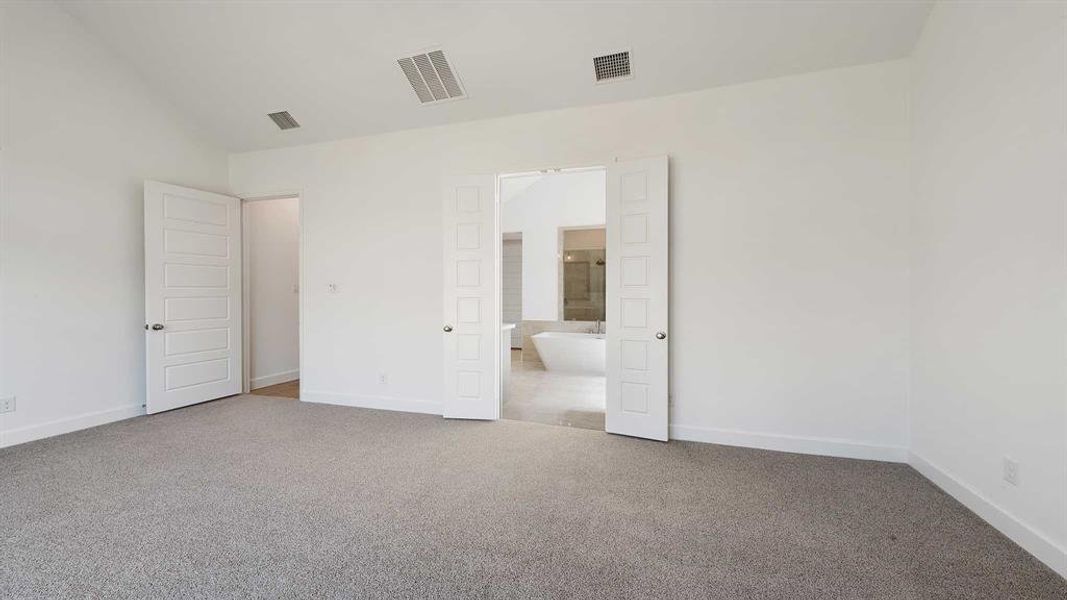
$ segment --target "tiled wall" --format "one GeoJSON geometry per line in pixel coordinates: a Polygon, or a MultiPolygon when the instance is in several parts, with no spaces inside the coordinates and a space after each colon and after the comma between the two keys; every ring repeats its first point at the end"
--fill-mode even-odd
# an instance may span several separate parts
{"type": "MultiPolygon", "coordinates": [[[[547,331],[554,331],[588,333],[594,328],[595,323],[591,321],[522,321],[521,326],[521,334],[523,338],[522,361],[538,363],[542,362],[536,351],[536,347],[531,338],[535,334],[547,331]]],[[[601,332],[606,331],[605,325],[601,322],[601,332]]]]}
{"type": "Polygon", "coordinates": [[[563,299],[564,321],[584,321],[605,320],[605,249],[584,249],[582,250],[564,250],[563,275],[563,299]]]}
{"type": "MultiPolygon", "coordinates": [[[[522,319],[522,239],[504,239],[502,249],[502,281],[501,285],[502,322],[520,324],[522,319]]],[[[517,326],[512,332],[511,342],[512,348],[523,348],[523,341],[521,327],[517,326]]]]}

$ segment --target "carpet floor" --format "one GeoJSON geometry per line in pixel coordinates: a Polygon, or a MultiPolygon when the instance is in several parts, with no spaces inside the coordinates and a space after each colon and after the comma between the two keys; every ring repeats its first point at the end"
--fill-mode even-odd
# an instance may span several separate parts
{"type": "Polygon", "coordinates": [[[189,598],[663,598],[856,599],[1067,598],[1067,583],[907,466],[680,442],[662,444],[586,430],[518,422],[454,422],[439,417],[310,404],[257,396],[240,396],[0,450],[0,597],[189,598]]]}

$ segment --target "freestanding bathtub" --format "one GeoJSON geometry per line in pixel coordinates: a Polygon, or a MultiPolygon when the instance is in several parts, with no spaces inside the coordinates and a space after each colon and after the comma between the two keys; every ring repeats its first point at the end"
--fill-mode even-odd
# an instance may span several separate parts
{"type": "Polygon", "coordinates": [[[576,373],[604,375],[606,360],[606,343],[604,334],[565,332],[543,332],[531,336],[539,355],[547,370],[576,373]]]}

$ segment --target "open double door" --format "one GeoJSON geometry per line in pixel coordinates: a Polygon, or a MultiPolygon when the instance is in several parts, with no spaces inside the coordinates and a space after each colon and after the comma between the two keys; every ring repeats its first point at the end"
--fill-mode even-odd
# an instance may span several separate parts
{"type": "MultiPolygon", "coordinates": [[[[607,381],[606,428],[608,432],[659,440],[668,440],[668,185],[667,156],[614,162],[607,169],[607,307],[607,381]]],[[[444,240],[444,417],[497,420],[500,412],[499,379],[500,345],[498,206],[495,175],[448,178],[443,194],[444,240]]]]}

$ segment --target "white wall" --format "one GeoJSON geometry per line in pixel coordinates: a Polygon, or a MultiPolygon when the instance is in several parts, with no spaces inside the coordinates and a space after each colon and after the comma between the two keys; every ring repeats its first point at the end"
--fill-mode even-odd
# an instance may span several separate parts
{"type": "Polygon", "coordinates": [[[519,178],[503,178],[500,185],[500,226],[503,233],[522,233],[523,244],[522,267],[524,284],[522,294],[523,320],[560,321],[559,290],[559,231],[561,227],[586,226],[603,226],[606,221],[606,172],[601,170],[545,174],[519,178]]]}
{"type": "Polygon", "coordinates": [[[249,301],[245,309],[249,311],[251,366],[250,376],[252,389],[299,379],[299,245],[300,239],[299,202],[297,198],[268,199],[243,203],[246,248],[249,254],[246,263],[249,270],[249,301]]]}
{"type": "Polygon", "coordinates": [[[517,172],[557,166],[605,164],[615,156],[671,155],[671,436],[837,454],[904,459],[906,440],[907,323],[908,69],[906,60],[797,76],[648,100],[527,115],[231,156],[231,185],[237,193],[256,195],[300,190],[303,204],[306,268],[303,385],[309,400],[437,412],[442,394],[441,366],[441,181],[446,173],[517,172]],[[377,383],[380,371],[390,374],[387,385],[377,383]],[[339,284],[338,295],[326,292],[330,282],[339,284]]]}
{"type": "Polygon", "coordinates": [[[1067,174],[1067,115],[1064,5],[1053,3],[941,3],[935,8],[913,58],[914,204],[913,208],[912,375],[910,412],[912,464],[1067,577],[1067,347],[1065,255],[1065,178],[1067,174]],[[1020,463],[1018,487],[1002,481],[1002,461],[1006,456],[1020,463]]]}
{"type": "Polygon", "coordinates": [[[149,178],[222,192],[227,188],[226,154],[197,140],[160,100],[152,96],[137,79],[52,2],[0,4],[3,30],[0,34],[0,145],[2,152],[0,187],[0,396],[17,396],[16,412],[0,415],[0,445],[7,445],[142,413],[144,400],[143,179],[149,178]]]}

